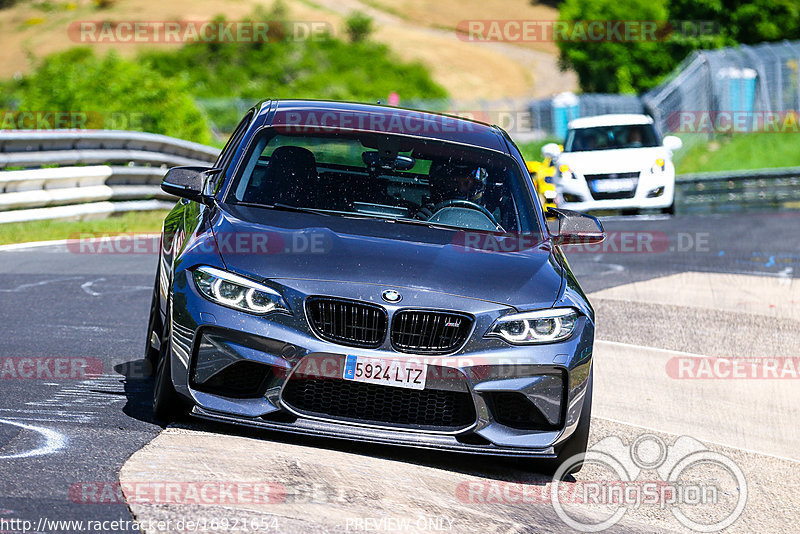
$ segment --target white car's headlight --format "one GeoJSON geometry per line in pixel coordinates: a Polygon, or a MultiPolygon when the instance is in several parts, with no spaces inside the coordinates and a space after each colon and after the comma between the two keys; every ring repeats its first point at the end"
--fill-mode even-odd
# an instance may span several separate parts
{"type": "Polygon", "coordinates": [[[656,159],[650,170],[651,175],[652,174],[657,174],[663,172],[665,169],[665,160],[661,158],[658,159],[656,159]]]}
{"type": "Polygon", "coordinates": [[[533,344],[559,341],[569,338],[576,326],[579,315],[574,308],[556,308],[551,309],[511,314],[498,318],[487,331],[486,336],[499,337],[513,344],[533,344]]]}
{"type": "Polygon", "coordinates": [[[265,314],[278,311],[291,313],[288,305],[283,297],[278,291],[238,275],[211,267],[202,266],[197,268],[193,271],[194,283],[200,293],[208,299],[218,304],[250,313],[259,314],[265,314]]]}

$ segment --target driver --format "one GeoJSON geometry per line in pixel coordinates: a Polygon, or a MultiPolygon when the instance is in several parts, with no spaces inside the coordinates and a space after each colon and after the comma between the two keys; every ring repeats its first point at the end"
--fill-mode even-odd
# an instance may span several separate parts
{"type": "Polygon", "coordinates": [[[431,201],[436,204],[452,200],[465,200],[481,204],[486,187],[488,174],[485,168],[476,165],[439,163],[432,165],[430,172],[432,192],[431,201]]]}
{"type": "Polygon", "coordinates": [[[455,190],[453,199],[466,200],[478,203],[482,200],[486,188],[487,172],[483,167],[455,167],[454,174],[455,190]]]}

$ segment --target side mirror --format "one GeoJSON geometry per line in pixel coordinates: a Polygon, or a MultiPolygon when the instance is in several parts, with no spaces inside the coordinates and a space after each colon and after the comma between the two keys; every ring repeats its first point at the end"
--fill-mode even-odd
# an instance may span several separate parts
{"type": "Polygon", "coordinates": [[[548,208],[546,215],[550,216],[554,216],[558,218],[558,234],[552,237],[553,243],[557,245],[576,244],[593,244],[602,242],[606,236],[601,222],[595,217],[582,213],[561,208],[548,208]]]}
{"type": "Polygon", "coordinates": [[[682,148],[682,141],[679,137],[675,136],[665,136],[662,141],[662,145],[669,150],[674,152],[682,148]]]}
{"type": "Polygon", "coordinates": [[[554,143],[548,143],[542,147],[541,151],[543,158],[550,158],[551,161],[555,161],[555,160],[562,152],[561,148],[558,144],[554,143]]]}
{"type": "Polygon", "coordinates": [[[203,193],[204,184],[208,175],[219,171],[219,169],[204,167],[180,166],[169,169],[161,184],[162,190],[170,194],[183,198],[199,202],[204,202],[206,198],[203,193]]]}

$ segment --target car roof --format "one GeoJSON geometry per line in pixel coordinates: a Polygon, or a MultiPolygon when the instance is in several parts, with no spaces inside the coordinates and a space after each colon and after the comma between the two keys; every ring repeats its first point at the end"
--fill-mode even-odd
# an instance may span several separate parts
{"type": "Polygon", "coordinates": [[[583,128],[621,125],[653,124],[652,117],[642,114],[608,114],[595,116],[578,118],[569,122],[568,128],[572,129],[583,128]]]}
{"type": "Polygon", "coordinates": [[[503,132],[498,127],[477,121],[449,115],[377,104],[314,100],[275,100],[262,102],[258,114],[264,116],[266,125],[285,128],[289,133],[331,132],[335,130],[398,134],[457,143],[508,153],[508,148],[503,138],[503,132]]]}

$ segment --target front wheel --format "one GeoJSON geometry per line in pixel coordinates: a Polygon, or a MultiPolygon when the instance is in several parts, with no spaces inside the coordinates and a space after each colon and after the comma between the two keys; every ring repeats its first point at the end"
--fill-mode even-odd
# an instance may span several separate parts
{"type": "Polygon", "coordinates": [[[161,339],[161,343],[155,373],[153,396],[153,413],[156,419],[167,422],[177,419],[184,413],[184,402],[174,388],[171,375],[171,337],[170,324],[171,310],[168,305],[166,318],[161,339]]]}
{"type": "Polygon", "coordinates": [[[152,294],[145,346],[144,357],[150,377],[154,374],[160,354],[161,337],[163,332],[163,326],[160,313],[159,284],[159,274],[157,270],[154,289],[152,294]]]}

